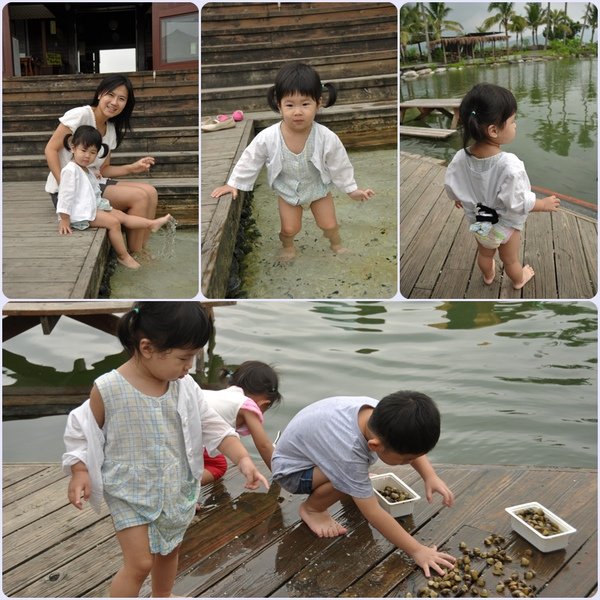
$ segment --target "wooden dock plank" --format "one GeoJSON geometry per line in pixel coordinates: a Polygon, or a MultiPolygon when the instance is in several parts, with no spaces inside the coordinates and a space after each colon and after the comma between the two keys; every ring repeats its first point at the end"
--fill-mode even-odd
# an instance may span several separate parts
{"type": "MultiPolygon", "coordinates": [[[[337,516],[350,531],[344,538],[319,539],[298,519],[297,508],[303,497],[282,492],[275,484],[267,494],[246,492],[238,472],[232,467],[223,480],[205,487],[203,498],[204,509],[192,522],[184,539],[175,590],[177,595],[220,597],[375,597],[403,595],[422,586],[425,579],[413,562],[368,525],[351,502],[344,501],[335,506],[337,516]]],[[[508,552],[518,557],[530,545],[512,531],[505,507],[534,499],[548,507],[578,529],[565,551],[544,555],[535,550],[531,559],[540,595],[584,597],[593,594],[597,586],[597,471],[586,469],[565,469],[519,466],[436,465],[437,472],[451,486],[457,501],[451,510],[440,503],[417,502],[413,515],[401,519],[402,524],[423,543],[436,544],[456,555],[459,540],[481,544],[487,531],[505,535],[508,552]]],[[[59,465],[37,465],[30,467],[3,465],[4,491],[15,488],[8,512],[3,511],[3,589],[6,594],[31,597],[105,597],[110,579],[120,565],[120,551],[106,509],[98,516],[87,506],[81,513],[66,503],[67,478],[51,481],[50,473],[59,474],[59,465]],[[40,466],[49,475],[45,484],[41,484],[40,466]],[[60,498],[62,506],[51,505],[53,496],[60,498]],[[28,470],[32,479],[28,485],[22,477],[28,470]],[[39,502],[46,497],[46,515],[39,502]],[[19,513],[16,504],[31,508],[19,513]],[[18,526],[11,523],[15,514],[19,520],[18,526]],[[27,485],[31,494],[22,494],[27,485]]],[[[416,473],[408,468],[381,466],[378,471],[394,470],[423,497],[423,485],[416,473]]],[[[492,596],[496,596],[494,576],[484,572],[492,596]]],[[[142,596],[149,595],[149,587],[145,585],[142,596]]]]}
{"type": "Polygon", "coordinates": [[[401,151],[400,220],[400,293],[406,298],[555,299],[590,299],[595,295],[597,288],[597,220],[562,207],[556,213],[534,213],[529,216],[522,235],[521,260],[531,264],[537,275],[521,290],[514,290],[510,281],[504,274],[500,261],[496,259],[496,277],[493,285],[485,286],[476,263],[476,248],[463,214],[457,227],[455,209],[443,190],[445,167],[441,161],[401,151]]]}
{"type": "Polygon", "coordinates": [[[399,127],[399,132],[400,136],[424,137],[434,139],[446,139],[458,131],[454,129],[411,126],[401,125],[399,127]]]}

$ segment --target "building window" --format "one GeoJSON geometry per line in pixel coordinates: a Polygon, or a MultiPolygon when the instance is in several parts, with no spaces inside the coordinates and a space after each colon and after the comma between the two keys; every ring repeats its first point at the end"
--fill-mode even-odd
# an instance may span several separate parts
{"type": "Polygon", "coordinates": [[[161,62],[166,63],[176,63],[199,59],[199,38],[198,13],[197,13],[183,14],[174,16],[164,17],[160,18],[161,62]]]}

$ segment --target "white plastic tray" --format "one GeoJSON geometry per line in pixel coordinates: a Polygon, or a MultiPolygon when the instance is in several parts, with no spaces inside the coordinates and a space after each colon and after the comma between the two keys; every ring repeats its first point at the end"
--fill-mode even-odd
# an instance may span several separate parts
{"type": "Polygon", "coordinates": [[[377,475],[371,475],[371,481],[377,498],[381,506],[395,518],[412,514],[415,502],[421,498],[417,493],[398,477],[392,473],[377,475]],[[379,492],[387,486],[391,486],[402,489],[410,494],[412,498],[399,502],[390,502],[383,496],[379,492]]]}

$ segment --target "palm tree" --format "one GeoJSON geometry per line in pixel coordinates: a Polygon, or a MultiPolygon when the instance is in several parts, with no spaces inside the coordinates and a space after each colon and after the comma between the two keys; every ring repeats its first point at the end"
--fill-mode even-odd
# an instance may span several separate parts
{"type": "Polygon", "coordinates": [[[410,5],[406,4],[400,7],[400,48],[401,58],[405,58],[406,54],[406,49],[408,45],[414,42],[415,38],[419,38],[423,31],[419,8],[418,5],[410,5]]]}
{"type": "Polygon", "coordinates": [[[526,6],[526,14],[527,24],[532,32],[532,42],[536,47],[538,44],[538,28],[543,25],[546,11],[543,9],[541,4],[537,2],[529,2],[526,6]]]}
{"type": "Polygon", "coordinates": [[[497,13],[487,18],[484,22],[484,26],[489,27],[493,26],[499,23],[501,23],[505,31],[506,36],[506,54],[509,55],[509,41],[508,36],[509,24],[514,14],[513,6],[514,2],[493,2],[488,4],[488,12],[497,11],[497,13]]]}
{"type": "Polygon", "coordinates": [[[548,49],[547,48],[549,38],[550,26],[550,13],[551,11],[550,2],[547,3],[546,14],[546,28],[545,39],[544,50],[548,49]]]}
{"type": "Polygon", "coordinates": [[[462,32],[463,29],[459,22],[449,20],[446,18],[452,9],[448,7],[446,7],[444,2],[430,2],[427,10],[428,16],[428,20],[433,30],[434,40],[440,40],[443,52],[444,64],[448,63],[444,44],[441,42],[443,30],[448,30],[456,32],[462,32]]]}
{"type": "Polygon", "coordinates": [[[428,18],[425,7],[424,3],[420,3],[420,9],[422,21],[425,33],[425,40],[427,48],[428,62],[430,63],[432,62],[431,47],[429,41],[429,25],[428,18]]]}
{"type": "Polygon", "coordinates": [[[571,34],[570,21],[564,10],[550,10],[547,19],[547,24],[546,39],[555,39],[560,36],[566,39],[566,36],[571,34]]]}
{"type": "Polygon", "coordinates": [[[518,45],[519,33],[521,37],[521,43],[520,47],[523,48],[523,33],[527,26],[527,22],[526,18],[520,15],[514,15],[509,26],[511,32],[516,33],[516,40],[518,45]]]}
{"type": "Polygon", "coordinates": [[[598,9],[594,4],[588,2],[585,13],[583,17],[583,25],[581,31],[581,40],[582,44],[585,30],[588,25],[592,31],[590,43],[593,43],[593,39],[595,31],[597,27],[597,23],[598,9]]]}

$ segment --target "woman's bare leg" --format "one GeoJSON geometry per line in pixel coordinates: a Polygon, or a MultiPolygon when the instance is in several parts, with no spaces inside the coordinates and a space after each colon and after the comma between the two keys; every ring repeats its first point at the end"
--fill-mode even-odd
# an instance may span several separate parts
{"type": "MultiPolygon", "coordinates": [[[[113,207],[123,211],[130,215],[145,217],[149,219],[154,219],[156,214],[156,210],[158,203],[158,194],[155,188],[148,184],[131,181],[120,181],[116,184],[107,186],[103,194],[104,198],[108,199],[113,207]]],[[[142,230],[127,232],[128,247],[131,252],[139,252],[145,244],[149,236],[149,232],[142,230]]]]}

